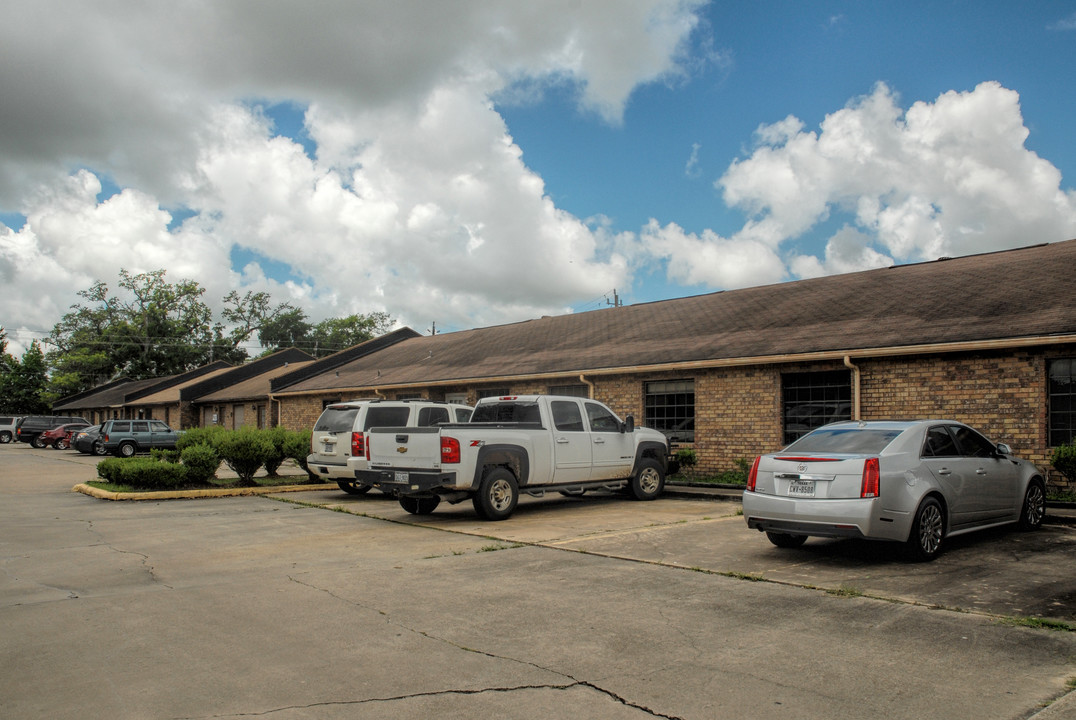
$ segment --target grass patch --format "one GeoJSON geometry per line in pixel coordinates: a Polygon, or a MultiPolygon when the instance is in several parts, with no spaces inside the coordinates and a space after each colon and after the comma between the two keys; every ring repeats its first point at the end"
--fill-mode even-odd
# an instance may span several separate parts
{"type": "Polygon", "coordinates": [[[843,597],[863,597],[863,592],[855,587],[843,584],[837,588],[826,589],[826,593],[834,596],[843,597]]]}
{"type": "Polygon", "coordinates": [[[1021,616],[1014,616],[1010,617],[1002,618],[998,621],[1006,625],[1066,632],[1076,632],[1076,624],[1069,622],[1044,618],[1021,616]]]}

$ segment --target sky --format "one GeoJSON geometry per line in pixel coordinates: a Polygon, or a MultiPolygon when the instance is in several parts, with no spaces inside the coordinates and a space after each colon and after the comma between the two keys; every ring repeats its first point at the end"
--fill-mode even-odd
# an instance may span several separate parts
{"type": "Polygon", "coordinates": [[[422,333],[454,331],[635,303],[1076,239],[1076,1],[912,0],[899,1],[699,0],[326,0],[314,3],[278,0],[7,0],[0,16],[0,319],[14,356],[48,332],[96,280],[114,289],[120,274],[166,269],[168,281],[197,280],[214,310],[229,291],[264,291],[303,310],[311,320],[382,311],[422,333]]]}

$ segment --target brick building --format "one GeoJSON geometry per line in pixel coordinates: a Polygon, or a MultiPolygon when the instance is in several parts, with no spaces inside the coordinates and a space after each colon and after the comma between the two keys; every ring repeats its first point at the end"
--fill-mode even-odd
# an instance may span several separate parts
{"type": "Polygon", "coordinates": [[[1012,250],[554,317],[433,336],[421,336],[407,328],[325,358],[271,381],[271,397],[283,425],[295,429],[310,427],[326,403],[359,397],[426,398],[473,403],[482,396],[541,392],[590,395],[642,424],[662,430],[675,442],[695,448],[702,471],[717,471],[781,446],[815,426],[841,419],[949,418],[967,422],[1045,468],[1054,446],[1074,440],[1076,420],[1076,240],[1012,250]]]}

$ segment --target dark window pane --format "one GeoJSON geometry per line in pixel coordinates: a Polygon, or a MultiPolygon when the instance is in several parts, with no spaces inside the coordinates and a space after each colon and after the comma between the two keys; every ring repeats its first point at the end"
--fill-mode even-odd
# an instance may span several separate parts
{"type": "Polygon", "coordinates": [[[663,432],[671,442],[694,442],[695,400],[694,380],[652,381],[645,384],[644,413],[644,426],[663,432]]]}
{"type": "Polygon", "coordinates": [[[1067,358],[1050,361],[1048,368],[1048,388],[1049,444],[1054,447],[1071,443],[1076,437],[1074,427],[1074,415],[1076,415],[1076,359],[1067,358]]]}
{"type": "Polygon", "coordinates": [[[846,370],[805,373],[790,373],[782,375],[782,412],[784,424],[784,442],[788,444],[817,428],[833,422],[851,419],[851,372],[846,370]]]}

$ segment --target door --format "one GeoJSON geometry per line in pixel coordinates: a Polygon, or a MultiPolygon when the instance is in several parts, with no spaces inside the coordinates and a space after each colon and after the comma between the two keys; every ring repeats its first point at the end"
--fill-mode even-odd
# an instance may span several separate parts
{"type": "Polygon", "coordinates": [[[982,519],[993,520],[1011,514],[1014,507],[1020,507],[1015,496],[1019,493],[1017,466],[1008,459],[999,455],[994,444],[976,431],[962,426],[953,426],[952,429],[959,445],[966,473],[977,498],[976,505],[983,514],[982,519]]]}
{"type": "Polygon", "coordinates": [[[168,425],[161,421],[157,420],[150,420],[151,447],[158,448],[175,448],[177,437],[177,433],[171,429],[168,425]]]}
{"type": "Polygon", "coordinates": [[[631,472],[634,462],[634,436],[621,431],[621,421],[601,404],[586,401],[586,411],[590,430],[593,464],[591,479],[596,480],[628,477],[631,472]]]}
{"type": "Polygon", "coordinates": [[[554,460],[555,464],[553,483],[585,482],[590,478],[592,457],[590,437],[585,427],[579,402],[571,400],[558,400],[550,402],[553,419],[554,460]]]}

